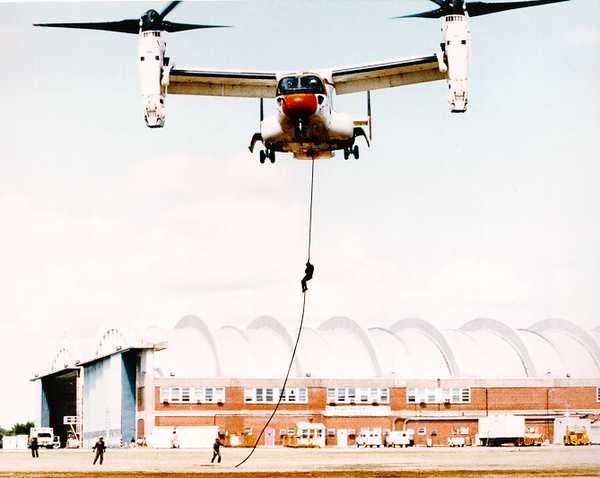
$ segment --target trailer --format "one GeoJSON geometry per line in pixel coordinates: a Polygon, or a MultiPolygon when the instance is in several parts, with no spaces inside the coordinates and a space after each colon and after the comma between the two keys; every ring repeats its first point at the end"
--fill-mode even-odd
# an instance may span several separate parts
{"type": "Polygon", "coordinates": [[[525,418],[522,416],[518,416],[506,414],[500,415],[492,415],[478,418],[478,435],[481,446],[500,446],[504,444],[513,444],[517,446],[523,445],[525,440],[525,418]]]}
{"type": "Polygon", "coordinates": [[[399,446],[401,447],[414,446],[414,429],[408,429],[407,430],[397,431],[391,431],[386,434],[385,439],[385,447],[395,447],[399,446]]]}
{"type": "Polygon", "coordinates": [[[360,433],[356,438],[356,446],[359,447],[363,446],[365,447],[381,447],[383,443],[382,437],[381,428],[363,428],[360,433]]]}

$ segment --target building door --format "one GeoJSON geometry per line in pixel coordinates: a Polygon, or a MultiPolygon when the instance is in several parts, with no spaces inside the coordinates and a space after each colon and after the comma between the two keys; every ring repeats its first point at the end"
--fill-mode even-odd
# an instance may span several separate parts
{"type": "Polygon", "coordinates": [[[137,424],[137,438],[140,439],[145,437],[145,426],[144,419],[138,419],[137,424]]]}
{"type": "Polygon", "coordinates": [[[347,429],[339,429],[338,427],[337,432],[337,447],[347,447],[348,445],[348,438],[347,429]]]}
{"type": "Polygon", "coordinates": [[[265,446],[268,447],[274,447],[275,445],[275,429],[273,428],[267,428],[265,431],[265,446]]]}

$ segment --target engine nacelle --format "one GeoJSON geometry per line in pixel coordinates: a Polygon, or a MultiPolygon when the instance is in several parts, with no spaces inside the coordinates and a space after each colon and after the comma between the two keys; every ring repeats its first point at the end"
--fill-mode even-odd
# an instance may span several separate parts
{"type": "Polygon", "coordinates": [[[467,19],[464,15],[447,15],[442,27],[443,41],[442,48],[444,52],[447,66],[448,101],[451,112],[466,112],[468,101],[468,75],[470,48],[470,34],[467,19]]]}
{"type": "Polygon", "coordinates": [[[144,117],[147,126],[151,128],[163,127],[166,118],[165,101],[167,84],[162,81],[165,64],[164,56],[166,44],[160,31],[145,31],[140,34],[138,56],[139,65],[140,83],[144,108],[144,117]]]}

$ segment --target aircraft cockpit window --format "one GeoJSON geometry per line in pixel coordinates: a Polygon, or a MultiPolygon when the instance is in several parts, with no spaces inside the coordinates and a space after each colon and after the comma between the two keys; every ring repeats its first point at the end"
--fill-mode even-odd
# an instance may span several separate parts
{"type": "Polygon", "coordinates": [[[277,95],[282,95],[300,93],[308,93],[325,94],[325,89],[322,81],[317,75],[305,75],[303,76],[290,76],[282,78],[279,83],[277,90],[277,95]]]}

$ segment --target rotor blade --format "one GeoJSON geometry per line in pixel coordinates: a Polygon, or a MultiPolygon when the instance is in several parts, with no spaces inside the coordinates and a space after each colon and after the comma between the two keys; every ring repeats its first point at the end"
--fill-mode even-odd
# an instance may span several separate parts
{"type": "Polygon", "coordinates": [[[172,1],[166,6],[160,14],[159,16],[161,20],[165,18],[171,11],[181,3],[181,1],[172,1]]]}
{"type": "Polygon", "coordinates": [[[413,14],[395,17],[391,17],[391,19],[412,18],[439,18],[446,15],[446,11],[440,8],[434,10],[413,14]]]}
{"type": "Polygon", "coordinates": [[[139,19],[128,19],[126,20],[111,22],[98,22],[76,23],[52,23],[34,24],[34,26],[46,27],[67,28],[81,29],[98,30],[135,34],[139,33],[140,28],[139,23],[140,23],[139,19]]]}
{"type": "Polygon", "coordinates": [[[444,3],[444,0],[429,0],[432,2],[436,4],[440,7],[443,7],[444,3]]]}
{"type": "Polygon", "coordinates": [[[493,13],[509,10],[529,7],[567,1],[570,0],[532,0],[530,1],[500,2],[498,3],[476,2],[467,2],[466,7],[469,17],[478,16],[493,13]]]}
{"type": "Polygon", "coordinates": [[[227,25],[211,25],[189,24],[180,23],[165,21],[163,21],[162,24],[163,29],[168,32],[177,32],[191,30],[196,29],[219,28],[227,28],[232,27],[227,25]]]}

